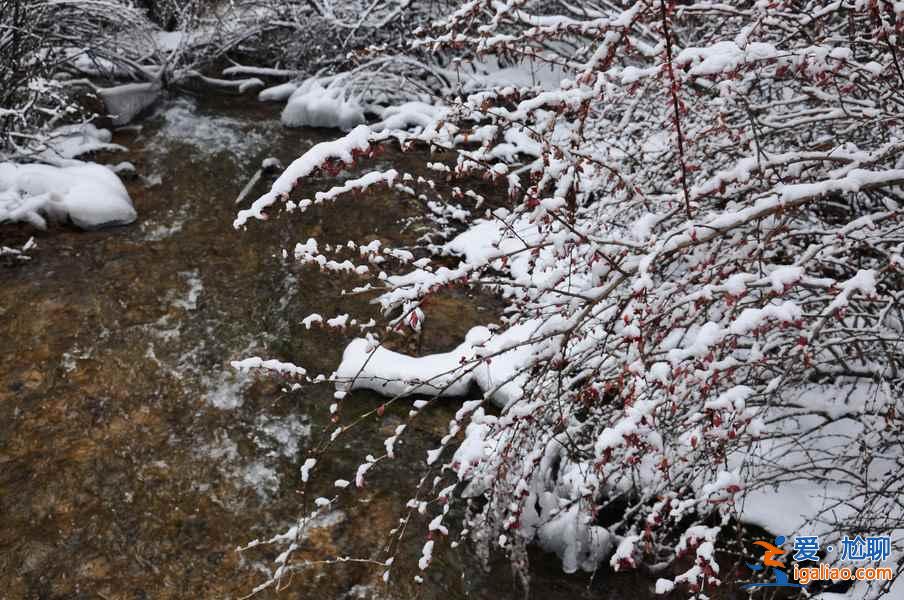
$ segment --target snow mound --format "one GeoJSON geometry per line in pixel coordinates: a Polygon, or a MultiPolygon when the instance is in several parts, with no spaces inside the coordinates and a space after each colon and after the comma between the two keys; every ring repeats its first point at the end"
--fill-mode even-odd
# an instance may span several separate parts
{"type": "Polygon", "coordinates": [[[35,164],[19,165],[12,163],[0,163],[0,222],[26,222],[41,229],[46,228],[48,220],[59,221],[69,220],[78,227],[87,230],[132,223],[138,217],[128,194],[118,176],[107,168],[94,163],[77,163],[62,167],[35,164]]]}
{"type": "Polygon", "coordinates": [[[56,164],[64,164],[65,160],[75,158],[83,154],[104,150],[115,151],[123,151],[128,150],[123,146],[111,143],[112,135],[109,130],[99,128],[89,123],[62,126],[53,131],[48,142],[48,148],[38,155],[41,161],[56,164]]]}
{"type": "Polygon", "coordinates": [[[416,101],[411,101],[400,105],[387,107],[381,111],[380,116],[381,120],[373,125],[374,131],[395,130],[406,130],[412,128],[424,129],[434,126],[448,115],[447,109],[416,101]]]}
{"type": "Polygon", "coordinates": [[[113,119],[113,124],[119,126],[127,124],[143,111],[151,106],[161,97],[162,89],[159,83],[153,82],[123,84],[114,87],[98,89],[98,94],[104,102],[107,111],[113,119]]]}
{"type": "Polygon", "coordinates": [[[365,122],[364,109],[356,99],[345,97],[342,89],[338,87],[323,87],[317,80],[307,80],[291,94],[281,116],[282,124],[291,127],[301,127],[305,126],[331,128],[338,128],[344,131],[350,131],[356,126],[365,122]]]}
{"type": "Polygon", "coordinates": [[[300,84],[293,81],[262,89],[258,94],[258,100],[264,102],[277,102],[286,100],[299,88],[300,84]]]}
{"type": "Polygon", "coordinates": [[[434,395],[446,397],[462,397],[467,395],[472,386],[480,388],[497,406],[504,407],[522,396],[523,377],[519,372],[530,359],[529,346],[522,343],[535,333],[539,323],[527,322],[495,334],[484,326],[471,328],[462,344],[450,352],[417,357],[412,357],[380,347],[372,348],[367,340],[360,338],[353,340],[345,349],[341,363],[335,374],[338,394],[362,388],[389,396],[434,395]],[[476,368],[463,367],[463,360],[472,360],[476,356],[486,356],[488,360],[476,368]]]}

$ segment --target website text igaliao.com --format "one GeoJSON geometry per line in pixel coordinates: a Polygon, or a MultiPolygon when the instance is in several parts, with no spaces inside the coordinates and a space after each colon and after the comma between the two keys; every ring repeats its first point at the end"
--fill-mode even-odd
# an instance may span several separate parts
{"type": "Polygon", "coordinates": [[[889,581],[894,579],[893,570],[889,567],[859,567],[855,568],[845,567],[832,567],[823,563],[818,566],[810,567],[803,567],[794,563],[793,572],[793,578],[801,584],[806,584],[813,581],[889,581]]]}

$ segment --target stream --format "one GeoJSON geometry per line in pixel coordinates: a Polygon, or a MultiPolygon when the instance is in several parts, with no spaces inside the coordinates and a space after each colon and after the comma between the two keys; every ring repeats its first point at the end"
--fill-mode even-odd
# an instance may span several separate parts
{"type": "MultiPolygon", "coordinates": [[[[140,220],[128,227],[86,233],[58,225],[41,234],[22,226],[0,227],[3,244],[20,246],[33,234],[38,244],[30,260],[0,268],[0,599],[95,599],[241,598],[264,580],[282,548],[261,546],[239,554],[236,547],[287,531],[302,513],[300,469],[306,450],[329,435],[332,388],[234,372],[228,362],[253,355],[292,361],[315,373],[332,371],[352,334],[300,324],[309,313],[376,315],[366,297],[339,295],[354,279],[295,265],[281,251],[314,236],[323,244],[350,240],[410,244],[430,227],[419,207],[382,189],[302,214],[277,214],[240,232],[233,229],[236,196],[264,157],[275,156],[285,165],[315,143],[337,136],[336,131],[281,128],[278,106],[218,97],[170,100],[137,127],[117,131],[113,139],[130,151],[95,156],[101,162],[132,161],[139,175],[126,181],[140,220]]],[[[412,582],[426,529],[419,521],[396,561],[390,586],[380,584],[380,570],[355,564],[311,568],[296,574],[281,592],[266,590],[255,597],[320,599],[497,598],[522,597],[504,560],[483,571],[466,543],[455,549],[440,541],[423,585],[412,582]]],[[[385,559],[380,552],[420,474],[425,449],[436,443],[458,401],[437,402],[413,427],[402,457],[372,470],[367,488],[316,524],[297,555],[314,561],[343,554],[385,559]]],[[[652,580],[640,574],[563,575],[555,558],[534,551],[531,597],[549,599],[646,597],[652,580]]],[[[377,454],[386,435],[407,418],[407,405],[390,409],[343,440],[311,483],[323,489],[335,478],[353,479],[355,467],[368,452],[377,454]]],[[[462,295],[438,299],[430,308],[423,335],[404,351],[437,352],[455,348],[470,327],[489,319],[477,303],[462,295]]],[[[368,410],[383,400],[368,392],[356,392],[343,401],[343,418],[368,410]]],[[[413,158],[391,150],[371,164],[397,163],[414,170],[413,158]]],[[[266,176],[252,197],[270,183],[266,176]]]]}

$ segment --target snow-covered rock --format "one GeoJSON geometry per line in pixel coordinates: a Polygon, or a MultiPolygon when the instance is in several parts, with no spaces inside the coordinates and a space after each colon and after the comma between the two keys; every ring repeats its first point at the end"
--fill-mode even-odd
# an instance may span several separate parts
{"type": "Polygon", "coordinates": [[[296,82],[291,81],[261,90],[258,94],[258,100],[264,102],[277,102],[286,100],[299,88],[300,84],[296,82]]]}
{"type": "Polygon", "coordinates": [[[496,334],[482,326],[472,328],[467,334],[464,342],[451,352],[434,354],[420,357],[412,357],[380,347],[371,348],[367,340],[360,338],[353,340],[344,351],[342,361],[336,372],[336,387],[340,394],[357,389],[369,389],[388,396],[419,394],[458,397],[466,396],[473,384],[489,395],[494,404],[502,407],[521,397],[523,377],[519,372],[531,357],[522,342],[535,333],[538,323],[528,322],[496,334]],[[475,356],[485,356],[489,359],[476,368],[462,361],[472,361],[475,356]]]}
{"type": "Polygon", "coordinates": [[[344,131],[350,131],[356,126],[365,122],[364,109],[358,101],[344,96],[344,90],[339,87],[333,88],[325,88],[317,81],[312,79],[306,81],[292,93],[281,115],[282,124],[292,127],[300,127],[305,126],[338,128],[344,131]]]}
{"type": "Polygon", "coordinates": [[[123,151],[127,149],[120,145],[111,143],[112,135],[110,130],[99,128],[90,123],[67,125],[56,129],[51,133],[47,142],[48,148],[38,155],[41,161],[56,164],[64,164],[66,160],[75,158],[86,153],[104,150],[115,151],[123,151]]]}
{"type": "Polygon", "coordinates": [[[46,227],[48,220],[59,221],[69,220],[81,229],[92,229],[132,223],[137,215],[127,191],[116,174],[106,167],[92,163],[73,163],[61,167],[35,164],[0,163],[0,222],[26,222],[42,229],[46,227]]]}
{"type": "Polygon", "coordinates": [[[112,117],[114,126],[125,125],[131,121],[140,113],[159,99],[162,89],[160,84],[156,82],[141,82],[119,85],[114,87],[98,89],[98,93],[103,100],[107,111],[112,117]]]}

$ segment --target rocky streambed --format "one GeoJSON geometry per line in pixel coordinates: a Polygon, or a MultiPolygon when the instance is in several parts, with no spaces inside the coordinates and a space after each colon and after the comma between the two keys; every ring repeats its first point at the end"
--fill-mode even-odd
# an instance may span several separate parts
{"type": "MultiPolygon", "coordinates": [[[[339,295],[352,281],[284,260],[280,251],[312,236],[329,243],[380,238],[385,242],[411,242],[428,227],[418,207],[383,190],[322,210],[254,223],[243,232],[232,230],[236,196],[264,157],[275,156],[285,163],[335,131],[282,129],[275,107],[226,98],[168,101],[139,126],[118,131],[113,140],[129,151],[95,158],[104,163],[132,162],[137,173],[126,183],[140,218],[130,227],[85,233],[59,226],[37,235],[31,261],[5,261],[0,273],[0,598],[82,599],[240,598],[264,580],[279,549],[263,546],[239,554],[237,546],[286,531],[301,513],[300,472],[307,448],[328,436],[331,388],[236,374],[228,361],[256,354],[291,361],[329,374],[349,339],[345,333],[300,324],[308,313],[372,312],[365,297],[339,295]]],[[[416,534],[397,560],[395,584],[379,585],[379,571],[362,564],[311,568],[294,576],[282,592],[264,591],[260,598],[521,598],[505,563],[483,572],[466,546],[439,551],[421,586],[412,582],[424,530],[414,527],[416,534]]],[[[330,514],[308,532],[298,556],[315,560],[344,554],[377,558],[407,498],[405,483],[416,483],[424,448],[435,443],[457,403],[451,400],[429,409],[408,442],[408,457],[373,470],[368,487],[352,504],[330,514]]],[[[621,598],[646,595],[651,581],[640,575],[564,576],[554,559],[536,553],[532,594],[536,598],[621,598]]],[[[487,319],[474,301],[452,296],[434,302],[417,349],[426,354],[456,347],[469,327],[487,319]]],[[[359,461],[405,418],[408,407],[400,406],[369,422],[336,449],[320,477],[350,477],[359,461]]],[[[20,246],[36,232],[17,225],[0,227],[2,245],[20,246]]],[[[364,412],[382,400],[369,393],[355,393],[344,402],[345,413],[364,412]]],[[[392,152],[382,160],[410,160],[392,152]]]]}

